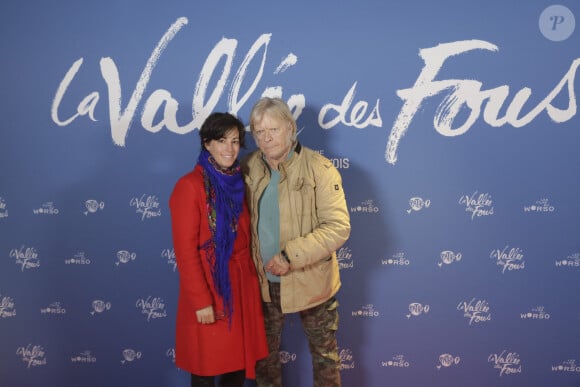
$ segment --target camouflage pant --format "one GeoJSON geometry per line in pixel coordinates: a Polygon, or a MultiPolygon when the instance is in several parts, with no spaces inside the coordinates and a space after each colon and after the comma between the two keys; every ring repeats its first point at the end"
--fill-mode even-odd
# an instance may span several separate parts
{"type": "MultiPolygon", "coordinates": [[[[336,335],[338,324],[338,302],[334,297],[318,306],[300,312],[302,326],[307,337],[312,358],[314,387],[341,387],[340,368],[340,360],[338,354],[336,335]]],[[[282,387],[280,355],[281,334],[284,323],[284,315],[281,311],[280,302],[280,283],[270,283],[271,303],[263,303],[266,331],[269,349],[269,356],[256,364],[257,383],[258,387],[282,387]]]]}

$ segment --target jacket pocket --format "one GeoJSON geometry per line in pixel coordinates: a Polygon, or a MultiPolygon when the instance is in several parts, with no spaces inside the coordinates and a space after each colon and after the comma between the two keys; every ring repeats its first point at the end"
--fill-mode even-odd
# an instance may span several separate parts
{"type": "MultiPolygon", "coordinates": [[[[291,199],[295,204],[295,208],[297,212],[297,216],[302,219],[302,225],[306,226],[305,222],[310,225],[309,229],[313,228],[315,223],[313,221],[316,216],[315,189],[315,183],[312,179],[305,177],[298,177],[291,186],[291,199]]],[[[305,232],[311,231],[309,230],[305,232]]]]}

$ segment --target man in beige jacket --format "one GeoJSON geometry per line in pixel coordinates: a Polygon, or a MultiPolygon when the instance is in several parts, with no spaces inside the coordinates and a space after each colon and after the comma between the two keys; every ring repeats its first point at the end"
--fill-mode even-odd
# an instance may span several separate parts
{"type": "Polygon", "coordinates": [[[340,361],[337,348],[336,331],[338,327],[338,303],[335,296],[341,285],[336,250],[344,244],[350,233],[350,221],[340,174],[330,161],[318,153],[301,145],[297,140],[297,125],[287,105],[282,99],[265,97],[259,100],[253,108],[250,117],[250,127],[259,149],[246,157],[241,164],[247,189],[246,197],[252,218],[252,252],[260,280],[269,350],[269,356],[258,363],[256,369],[258,386],[282,386],[281,367],[279,357],[280,343],[285,314],[299,312],[312,357],[314,386],[325,387],[340,386],[340,361]]]}

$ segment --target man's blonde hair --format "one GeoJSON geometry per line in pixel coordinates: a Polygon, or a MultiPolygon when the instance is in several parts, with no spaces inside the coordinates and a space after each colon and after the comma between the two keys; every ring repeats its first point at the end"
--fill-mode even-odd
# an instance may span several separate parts
{"type": "Polygon", "coordinates": [[[250,128],[252,132],[254,132],[256,124],[262,121],[264,115],[279,119],[290,124],[292,135],[292,140],[295,141],[297,136],[297,124],[286,102],[280,98],[263,97],[254,105],[250,114],[250,128]]]}

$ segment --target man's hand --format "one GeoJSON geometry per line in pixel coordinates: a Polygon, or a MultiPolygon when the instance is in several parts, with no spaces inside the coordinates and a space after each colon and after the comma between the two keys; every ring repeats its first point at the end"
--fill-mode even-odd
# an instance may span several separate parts
{"type": "Polygon", "coordinates": [[[290,268],[290,264],[282,257],[281,253],[278,253],[271,258],[265,265],[265,270],[270,273],[277,276],[282,276],[289,272],[290,268]]]}

